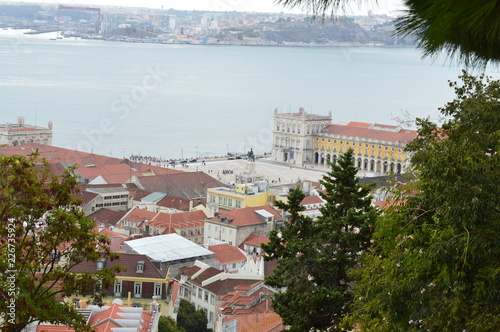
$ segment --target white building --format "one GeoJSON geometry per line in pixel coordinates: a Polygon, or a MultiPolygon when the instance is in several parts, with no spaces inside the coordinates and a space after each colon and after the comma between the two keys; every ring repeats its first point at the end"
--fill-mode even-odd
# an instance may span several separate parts
{"type": "Polygon", "coordinates": [[[23,145],[27,143],[37,143],[47,145],[52,145],[52,122],[48,122],[48,127],[44,127],[33,125],[25,124],[24,117],[20,116],[17,124],[12,124],[8,123],[4,124],[0,124],[0,145],[5,145],[14,146],[23,145]]]}

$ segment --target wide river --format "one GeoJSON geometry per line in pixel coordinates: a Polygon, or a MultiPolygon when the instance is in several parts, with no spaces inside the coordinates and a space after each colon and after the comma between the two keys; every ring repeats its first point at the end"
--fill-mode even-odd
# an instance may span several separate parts
{"type": "MultiPolygon", "coordinates": [[[[453,99],[454,94],[447,81],[456,81],[462,69],[439,60],[422,60],[419,51],[412,48],[357,47],[353,48],[208,46],[171,45],[113,42],[73,39],[50,40],[53,35],[28,36],[14,30],[0,30],[0,123],[16,123],[19,116],[24,116],[26,123],[46,126],[49,120],[53,122],[53,145],[117,157],[127,157],[132,154],[168,158],[223,155],[229,152],[241,153],[252,148],[258,153],[271,151],[271,124],[275,107],[281,112],[296,112],[300,106],[310,113],[325,114],[332,110],[334,124],[355,121],[394,124],[405,116],[439,118],[438,109],[453,99]]],[[[498,79],[498,71],[493,69],[486,72],[498,79]]]]}

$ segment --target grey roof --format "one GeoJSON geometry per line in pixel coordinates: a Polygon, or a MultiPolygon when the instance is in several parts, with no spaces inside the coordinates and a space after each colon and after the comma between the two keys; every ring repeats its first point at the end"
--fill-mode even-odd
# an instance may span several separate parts
{"type": "Polygon", "coordinates": [[[159,192],[155,192],[153,193],[148,195],[142,198],[142,201],[152,202],[156,202],[164,198],[167,194],[159,192]]]}
{"type": "Polygon", "coordinates": [[[155,261],[167,262],[198,257],[208,255],[214,255],[214,253],[177,234],[173,233],[173,234],[160,235],[127,241],[124,244],[136,253],[142,254],[146,255],[155,261]]]}

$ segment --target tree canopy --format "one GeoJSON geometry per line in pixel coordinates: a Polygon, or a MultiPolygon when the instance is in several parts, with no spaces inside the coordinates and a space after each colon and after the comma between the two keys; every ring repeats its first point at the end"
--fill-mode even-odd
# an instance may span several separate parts
{"type": "Polygon", "coordinates": [[[95,273],[69,273],[70,268],[83,261],[95,262],[104,258],[113,259],[117,256],[109,251],[107,238],[93,231],[94,222],[85,216],[74,196],[78,189],[77,183],[69,170],[59,176],[52,174],[48,163],[37,161],[37,154],[26,157],[15,155],[10,157],[0,156],[0,269],[0,312],[5,313],[2,317],[8,331],[20,331],[29,323],[39,321],[66,325],[82,330],[90,329],[83,322],[81,315],[77,313],[73,305],[62,302],[64,296],[72,294],[93,294],[96,301],[100,299],[102,287],[110,286],[114,279],[114,272],[120,268],[105,268],[95,273]]]}
{"type": "MultiPolygon", "coordinates": [[[[500,7],[495,0],[474,1],[466,0],[404,0],[407,9],[402,16],[396,22],[397,32],[402,35],[410,35],[416,37],[419,41],[419,47],[423,50],[425,55],[435,55],[443,50],[450,56],[456,55],[467,64],[476,65],[484,65],[488,62],[500,63],[500,7]]],[[[289,7],[299,7],[317,16],[340,14],[344,13],[348,7],[353,4],[370,3],[376,5],[377,1],[361,0],[276,0],[277,3],[289,7]]]]}
{"type": "Polygon", "coordinates": [[[440,110],[447,119],[441,127],[427,119],[419,119],[419,137],[406,147],[414,154],[412,162],[416,180],[412,188],[417,194],[410,196],[400,194],[400,199],[377,222],[372,251],[365,253],[357,277],[355,310],[349,319],[364,330],[379,331],[421,330],[442,331],[498,331],[500,327],[500,247],[498,243],[498,232],[500,224],[500,187],[497,182],[500,177],[500,81],[492,81],[483,77],[476,78],[464,73],[461,77],[462,83],[449,83],[456,91],[456,98],[440,110]]]}
{"type": "Polygon", "coordinates": [[[178,327],[176,322],[173,318],[165,316],[161,316],[159,319],[158,326],[158,332],[186,332],[185,328],[179,327],[178,327]]]}
{"type": "Polygon", "coordinates": [[[330,163],[331,171],[323,176],[321,183],[325,188],[325,192],[320,194],[326,202],[320,209],[321,215],[315,221],[301,213],[304,209],[300,204],[305,195],[298,186],[288,197],[288,203],[277,202],[277,206],[291,213],[286,224],[278,231],[271,231],[270,242],[262,246],[267,255],[266,260],[278,259],[278,264],[272,276],[266,278],[266,284],[281,289],[273,298],[273,308],[282,317],[284,324],[290,326],[291,331],[327,330],[332,327],[339,328],[344,315],[348,312],[352,299],[352,280],[348,273],[358,262],[359,254],[370,245],[370,238],[377,214],[371,204],[370,187],[360,185],[356,176],[357,170],[353,164],[353,152],[351,148],[339,158],[338,165],[330,163]]]}
{"type": "Polygon", "coordinates": [[[207,328],[208,320],[205,312],[201,310],[196,310],[195,305],[183,299],[182,298],[179,307],[179,311],[177,317],[177,326],[187,332],[208,332],[212,330],[207,328]]]}

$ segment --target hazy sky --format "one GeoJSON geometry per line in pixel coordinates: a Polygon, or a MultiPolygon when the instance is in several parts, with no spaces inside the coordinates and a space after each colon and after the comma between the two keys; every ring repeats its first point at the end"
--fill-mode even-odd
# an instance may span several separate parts
{"type": "MultiPolygon", "coordinates": [[[[57,3],[66,5],[73,4],[113,5],[116,6],[141,7],[162,8],[167,9],[171,8],[183,10],[231,11],[262,12],[292,12],[289,8],[285,8],[274,4],[274,0],[138,0],[66,0],[62,1],[52,0],[36,0],[32,2],[43,3],[57,3]]],[[[378,5],[372,0],[364,0],[372,5],[367,5],[360,9],[356,6],[351,7],[354,14],[366,14],[369,8],[375,13],[396,15],[397,11],[403,9],[402,0],[378,0],[378,5]]],[[[14,2],[27,3],[31,1],[0,0],[0,3],[10,3],[14,2]]],[[[295,9],[293,12],[299,12],[295,9]]]]}

